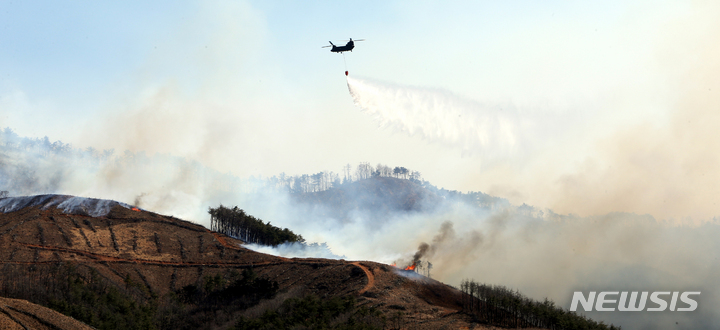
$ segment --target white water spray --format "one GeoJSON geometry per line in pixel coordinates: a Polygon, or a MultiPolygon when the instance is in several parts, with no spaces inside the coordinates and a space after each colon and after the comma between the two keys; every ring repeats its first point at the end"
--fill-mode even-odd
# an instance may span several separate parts
{"type": "Polygon", "coordinates": [[[412,136],[417,135],[431,142],[438,142],[461,148],[464,153],[479,153],[489,156],[497,156],[510,154],[523,147],[527,139],[523,132],[530,122],[521,117],[517,110],[512,107],[491,106],[460,97],[450,92],[436,89],[403,86],[372,80],[347,77],[347,81],[349,90],[355,104],[378,122],[381,127],[388,127],[408,134],[412,136]]]}

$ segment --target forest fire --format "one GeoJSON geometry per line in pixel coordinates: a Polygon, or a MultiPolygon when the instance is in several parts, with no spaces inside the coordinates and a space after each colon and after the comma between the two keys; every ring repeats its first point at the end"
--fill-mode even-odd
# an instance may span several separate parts
{"type": "Polygon", "coordinates": [[[140,209],[136,207],[132,207],[131,210],[135,211],[140,212],[140,209]]]}
{"type": "MultiPolygon", "coordinates": [[[[414,263],[404,268],[405,271],[415,271],[417,265],[414,261],[414,263]]],[[[391,265],[393,267],[400,269],[394,261],[391,265]]]]}

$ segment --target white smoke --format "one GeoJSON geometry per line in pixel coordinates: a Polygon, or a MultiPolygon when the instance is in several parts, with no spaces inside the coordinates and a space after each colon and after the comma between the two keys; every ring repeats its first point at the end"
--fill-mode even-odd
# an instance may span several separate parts
{"type": "Polygon", "coordinates": [[[243,246],[255,251],[283,257],[294,258],[315,258],[338,259],[344,259],[347,257],[334,254],[326,243],[309,243],[311,244],[296,242],[287,242],[276,246],[271,246],[254,244],[250,244],[243,246]]]}
{"type": "MultiPolygon", "coordinates": [[[[252,215],[301,235],[309,242],[326,242],[322,244],[284,244],[276,248],[254,247],[259,251],[287,257],[317,257],[375,261],[389,263],[400,260],[411,261],[422,241],[433,245],[423,260],[433,263],[432,277],[454,286],[467,277],[486,283],[505,285],[536,299],[548,297],[567,309],[573,291],[702,291],[698,311],[691,314],[674,314],[646,319],[644,313],[629,314],[603,313],[591,317],[632,328],[665,328],[666,323],[678,321],[699,328],[720,327],[720,320],[712,315],[712,306],[720,302],[717,284],[720,226],[712,221],[697,227],[665,223],[648,216],[619,213],[595,217],[564,216],[526,206],[515,207],[499,201],[481,206],[447,197],[441,205],[426,207],[424,212],[392,212],[383,214],[361,209],[354,210],[345,218],[335,217],[320,205],[298,203],[286,191],[262,188],[262,180],[244,180],[210,170],[199,164],[164,155],[147,156],[129,153],[104,159],[83,157],[75,151],[54,151],[15,139],[7,138],[0,142],[0,190],[9,190],[12,195],[52,192],[109,198],[135,204],[155,212],[174,215],[203,224],[208,225],[207,208],[220,205],[237,205],[252,215]]],[[[347,196],[348,200],[377,200],[377,196],[359,190],[347,196]]],[[[31,199],[6,199],[1,206],[16,209],[31,199]]],[[[88,214],[102,214],[102,202],[83,207],[88,214]]],[[[82,205],[86,199],[76,199],[75,205],[82,205]]],[[[47,205],[47,201],[37,200],[40,205],[47,205]]],[[[60,205],[69,198],[52,205],[60,205]]]]}
{"type": "Polygon", "coordinates": [[[19,137],[11,129],[4,129],[0,134],[0,191],[8,191],[11,196],[23,196],[53,194],[61,194],[99,198],[118,201],[168,215],[172,215],[207,225],[208,221],[207,208],[222,203],[228,204],[241,199],[237,198],[242,180],[236,177],[218,172],[183,158],[157,154],[150,156],[140,153],[125,152],[118,156],[111,150],[100,152],[90,149],[77,149],[58,141],[52,143],[47,139],[32,139],[19,137]]]}
{"type": "MultiPolygon", "coordinates": [[[[561,215],[527,206],[478,207],[449,197],[439,208],[421,213],[397,212],[379,216],[368,210],[351,212],[348,220],[328,217],[322,207],[301,205],[285,195],[277,200],[255,201],[245,209],[250,213],[288,227],[312,241],[326,242],[334,254],[341,254],[352,260],[371,260],[389,264],[397,261],[400,266],[410,265],[423,242],[429,243],[419,260],[432,263],[431,277],[455,286],[465,279],[472,278],[479,282],[510,287],[536,300],[551,299],[559,306],[568,309],[573,291],[701,291],[698,311],[691,313],[615,313],[589,312],[592,318],[628,328],[649,329],[666,328],[678,322],[689,328],[710,328],[720,326],[720,319],[713,315],[712,306],[720,302],[717,292],[720,288],[714,280],[719,270],[714,260],[720,257],[720,247],[716,238],[720,233],[720,224],[706,223],[699,227],[664,222],[647,215],[616,213],[593,217],[584,217],[561,215]]],[[[283,256],[313,256],[296,250],[300,246],[282,246],[277,248],[266,247],[260,251],[283,256]]],[[[360,193],[347,198],[355,199],[372,198],[360,193]]]]}
{"type": "Polygon", "coordinates": [[[463,152],[473,154],[477,153],[489,156],[500,156],[510,154],[526,147],[529,141],[528,134],[534,125],[528,114],[522,114],[512,105],[497,105],[485,104],[461,97],[450,92],[438,89],[403,86],[381,81],[347,77],[348,88],[355,104],[376,120],[381,127],[389,128],[412,135],[416,135],[432,142],[439,142],[455,147],[461,148],[463,152]]]}

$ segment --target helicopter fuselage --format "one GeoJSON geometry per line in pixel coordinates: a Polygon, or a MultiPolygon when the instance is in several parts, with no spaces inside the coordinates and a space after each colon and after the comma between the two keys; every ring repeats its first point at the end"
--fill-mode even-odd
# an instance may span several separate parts
{"type": "Polygon", "coordinates": [[[347,51],[352,51],[352,50],[354,47],[354,43],[351,39],[345,46],[337,46],[331,43],[332,47],[331,52],[341,53],[347,51]]]}

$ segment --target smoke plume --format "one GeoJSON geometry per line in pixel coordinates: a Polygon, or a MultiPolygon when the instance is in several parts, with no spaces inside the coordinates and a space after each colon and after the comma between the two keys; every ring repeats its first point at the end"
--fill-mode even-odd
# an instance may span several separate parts
{"type": "MultiPolygon", "coordinates": [[[[411,264],[416,264],[422,260],[427,260],[432,261],[438,251],[444,252],[449,251],[454,251],[466,254],[477,248],[482,242],[482,234],[475,230],[470,230],[469,235],[463,239],[458,238],[453,227],[453,222],[449,221],[444,221],[441,225],[438,233],[432,239],[431,244],[423,242],[419,245],[418,249],[413,256],[411,264]]],[[[440,261],[440,266],[449,261],[448,256],[443,256],[440,261]]]]}
{"type": "Polygon", "coordinates": [[[423,242],[422,244],[421,242],[417,252],[414,254],[412,264],[416,264],[428,251],[430,247],[428,244],[423,242]]]}

